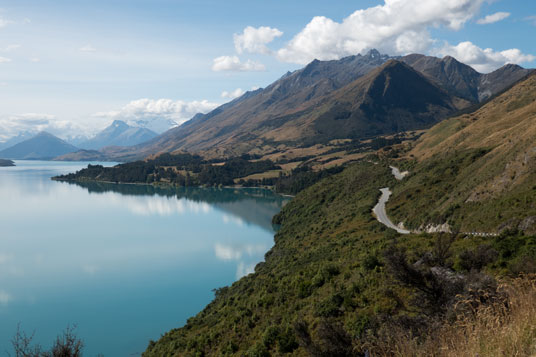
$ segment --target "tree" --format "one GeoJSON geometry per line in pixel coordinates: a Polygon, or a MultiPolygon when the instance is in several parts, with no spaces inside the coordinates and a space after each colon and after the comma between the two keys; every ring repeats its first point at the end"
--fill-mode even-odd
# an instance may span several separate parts
{"type": "Polygon", "coordinates": [[[82,340],[78,338],[75,332],[77,326],[68,326],[60,336],[59,334],[49,352],[45,350],[38,344],[32,345],[32,341],[34,337],[34,333],[28,335],[20,329],[20,323],[17,327],[17,331],[11,342],[16,357],[78,357],[82,356],[83,344],[82,340]]]}

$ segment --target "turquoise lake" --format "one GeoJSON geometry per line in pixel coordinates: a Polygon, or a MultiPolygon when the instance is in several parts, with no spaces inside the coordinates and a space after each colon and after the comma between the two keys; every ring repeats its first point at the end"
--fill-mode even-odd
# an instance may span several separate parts
{"type": "Polygon", "coordinates": [[[166,331],[183,325],[187,319],[203,309],[213,298],[213,289],[228,285],[252,271],[272,246],[274,233],[271,219],[288,200],[269,191],[257,189],[166,189],[149,186],[88,183],[78,184],[51,181],[50,177],[84,168],[89,163],[72,163],[29,161],[16,161],[16,167],[0,168],[0,353],[7,351],[13,355],[10,342],[20,323],[21,330],[35,334],[34,341],[46,348],[69,325],[77,325],[77,335],[84,340],[84,356],[138,356],[144,351],[149,341],[158,339],[166,331]]]}

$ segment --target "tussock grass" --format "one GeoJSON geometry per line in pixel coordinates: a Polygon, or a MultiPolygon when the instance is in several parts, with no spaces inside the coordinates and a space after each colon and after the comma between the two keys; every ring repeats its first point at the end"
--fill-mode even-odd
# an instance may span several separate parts
{"type": "Polygon", "coordinates": [[[477,300],[466,300],[459,302],[458,308],[464,311],[454,322],[445,324],[429,334],[423,342],[401,330],[395,331],[375,347],[371,349],[371,356],[432,356],[436,357],[465,356],[536,356],[536,275],[527,275],[520,278],[504,281],[500,284],[498,297],[491,303],[484,304],[477,300]]]}

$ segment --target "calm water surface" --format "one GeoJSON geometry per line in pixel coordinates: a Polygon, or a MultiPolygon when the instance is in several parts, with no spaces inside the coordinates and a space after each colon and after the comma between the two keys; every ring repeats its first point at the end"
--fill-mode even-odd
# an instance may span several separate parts
{"type": "Polygon", "coordinates": [[[35,333],[35,341],[46,347],[69,324],[76,324],[79,336],[85,341],[85,356],[135,356],[144,351],[149,340],[155,340],[166,331],[184,324],[187,319],[201,310],[213,297],[212,289],[230,284],[253,269],[273,244],[273,229],[270,218],[285,204],[285,199],[263,190],[229,189],[159,189],[148,186],[101,184],[74,184],[50,181],[50,177],[84,168],[88,163],[16,161],[17,167],[0,168],[0,356],[11,349],[10,341],[20,323],[22,330],[35,333]]]}

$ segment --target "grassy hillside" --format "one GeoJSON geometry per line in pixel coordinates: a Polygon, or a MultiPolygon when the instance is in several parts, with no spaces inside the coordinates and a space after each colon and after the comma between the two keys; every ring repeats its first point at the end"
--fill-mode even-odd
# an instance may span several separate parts
{"type": "Polygon", "coordinates": [[[384,335],[397,325],[419,333],[451,312],[457,297],[468,293],[475,287],[493,291],[493,280],[478,271],[501,273],[517,272],[536,256],[536,240],[513,233],[499,237],[466,239],[441,235],[416,235],[402,236],[378,223],[370,213],[379,196],[379,188],[395,185],[387,164],[363,162],[352,166],[341,173],[327,178],[299,194],[274,219],[282,226],[275,238],[276,245],[266,254],[266,261],[257,266],[254,274],[246,276],[229,287],[217,289],[215,300],[183,327],[167,332],[158,342],[151,342],[144,356],[214,355],[261,356],[290,354],[298,356],[348,356],[378,350],[384,335]]]}
{"type": "Polygon", "coordinates": [[[435,126],[422,137],[408,155],[410,162],[405,164],[413,174],[407,180],[395,186],[393,197],[387,207],[397,222],[404,222],[408,227],[415,228],[428,224],[441,224],[447,222],[457,229],[464,231],[498,232],[506,228],[520,229],[532,234],[536,231],[536,77],[533,75],[473,113],[450,119],[435,126]]]}

